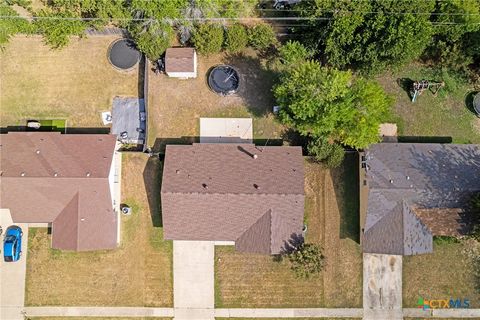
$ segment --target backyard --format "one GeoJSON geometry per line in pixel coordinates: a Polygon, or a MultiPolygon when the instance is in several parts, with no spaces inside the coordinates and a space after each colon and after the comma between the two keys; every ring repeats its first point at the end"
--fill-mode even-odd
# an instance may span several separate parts
{"type": "Polygon", "coordinates": [[[138,71],[120,72],[110,66],[107,57],[107,49],[111,42],[119,36],[113,36],[91,37],[83,39],[72,39],[71,44],[61,50],[53,50],[44,44],[41,37],[31,36],[16,36],[0,54],[1,64],[0,73],[2,81],[2,87],[0,99],[1,112],[0,123],[1,127],[24,125],[27,119],[66,119],[69,127],[102,127],[101,112],[111,110],[113,96],[138,96],[138,71]]]}
{"type": "Polygon", "coordinates": [[[319,244],[324,248],[323,252],[326,257],[326,267],[320,275],[304,280],[296,278],[290,269],[287,261],[275,261],[271,257],[259,255],[239,253],[228,247],[216,247],[216,307],[361,307],[362,257],[358,242],[358,220],[355,216],[358,209],[357,184],[355,177],[356,166],[355,156],[348,156],[343,166],[334,170],[327,170],[321,165],[305,161],[306,174],[305,186],[306,196],[306,220],[308,228],[306,241],[319,244]]]}
{"type": "Polygon", "coordinates": [[[27,260],[26,305],[35,306],[49,305],[100,306],[172,306],[172,241],[163,241],[158,202],[151,201],[153,192],[159,194],[160,162],[152,158],[148,159],[144,154],[124,154],[122,181],[122,201],[132,207],[134,213],[130,216],[122,216],[122,242],[117,250],[76,253],[50,249],[50,236],[45,229],[30,229],[27,260]]]}
{"type": "Polygon", "coordinates": [[[181,80],[168,77],[164,75],[156,75],[150,70],[149,79],[149,145],[155,145],[156,150],[163,151],[165,144],[170,143],[188,143],[197,140],[199,133],[199,117],[253,117],[254,139],[262,140],[270,138],[274,144],[276,139],[280,138],[284,128],[274,118],[270,112],[274,104],[274,98],[271,91],[275,75],[264,67],[264,61],[256,56],[254,51],[247,50],[244,54],[231,57],[225,54],[217,54],[206,57],[198,56],[198,77],[194,79],[181,80]],[[206,84],[206,76],[212,66],[227,63],[236,67],[240,74],[240,87],[237,95],[222,97],[212,92],[206,84]]]}
{"type": "Polygon", "coordinates": [[[469,94],[475,89],[457,75],[443,71],[434,71],[423,65],[414,63],[394,72],[387,72],[376,78],[386,91],[395,98],[394,113],[394,120],[399,120],[399,134],[406,136],[431,136],[446,137],[443,142],[448,141],[450,137],[454,143],[480,143],[480,118],[476,117],[466,104],[470,103],[469,94]],[[432,81],[444,81],[445,85],[435,96],[428,90],[421,94],[413,104],[411,101],[408,92],[405,88],[413,81],[425,79],[432,81]]]}

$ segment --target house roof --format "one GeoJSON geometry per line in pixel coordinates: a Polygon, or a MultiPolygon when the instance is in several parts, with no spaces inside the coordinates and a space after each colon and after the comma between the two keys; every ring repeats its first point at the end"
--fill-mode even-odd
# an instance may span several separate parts
{"type": "Polygon", "coordinates": [[[109,182],[108,181],[116,139],[114,135],[67,135],[51,132],[12,132],[0,135],[0,157],[1,161],[0,190],[0,208],[9,208],[14,222],[37,223],[53,223],[52,238],[52,247],[73,250],[92,250],[116,247],[116,216],[113,211],[109,182]]]}
{"type": "Polygon", "coordinates": [[[473,193],[480,191],[480,145],[388,143],[374,144],[365,152],[366,174],[369,191],[367,213],[364,227],[364,239],[363,246],[365,252],[393,254],[412,254],[432,252],[431,239],[438,228],[428,228],[433,224],[429,221],[434,213],[438,215],[438,223],[442,222],[451,226],[452,220],[444,216],[446,211],[438,210],[430,212],[429,216],[412,211],[414,207],[421,207],[426,209],[437,208],[458,208],[463,206],[473,193]]]}
{"type": "Polygon", "coordinates": [[[251,144],[195,144],[188,146],[167,145],[164,167],[162,189],[162,209],[165,239],[178,240],[207,240],[218,241],[222,240],[237,241],[237,250],[244,251],[266,253],[279,253],[290,238],[301,233],[303,222],[304,200],[304,173],[301,147],[266,147],[258,148],[251,144]]]}
{"type": "Polygon", "coordinates": [[[181,48],[167,48],[165,56],[165,70],[167,73],[174,72],[195,72],[195,59],[194,61],[195,52],[194,48],[187,48],[183,47],[181,48]]]}

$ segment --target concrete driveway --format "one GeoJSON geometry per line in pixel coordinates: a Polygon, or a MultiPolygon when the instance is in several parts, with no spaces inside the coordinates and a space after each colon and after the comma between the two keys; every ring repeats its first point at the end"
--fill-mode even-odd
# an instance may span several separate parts
{"type": "Polygon", "coordinates": [[[174,311],[176,320],[192,319],[199,320],[214,320],[214,251],[215,243],[212,241],[173,241],[173,262],[174,284],[174,311]]]}
{"type": "Polygon", "coordinates": [[[0,265],[0,319],[17,320],[15,319],[23,320],[24,318],[22,311],[24,306],[25,292],[26,259],[27,254],[28,234],[28,226],[25,224],[15,224],[21,227],[23,231],[22,244],[22,256],[18,262],[4,262],[3,255],[3,238],[8,227],[13,224],[2,212],[0,222],[3,229],[2,239],[1,243],[2,249],[0,265]]]}
{"type": "Polygon", "coordinates": [[[399,319],[403,319],[402,306],[402,256],[395,255],[371,254],[363,253],[363,301],[364,315],[363,319],[388,319],[392,320],[399,319]]]}

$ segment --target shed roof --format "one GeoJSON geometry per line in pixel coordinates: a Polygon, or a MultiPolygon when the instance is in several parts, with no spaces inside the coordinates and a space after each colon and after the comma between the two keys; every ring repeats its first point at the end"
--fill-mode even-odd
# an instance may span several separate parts
{"type": "Polygon", "coordinates": [[[167,73],[174,72],[195,72],[195,49],[187,47],[182,47],[180,48],[167,48],[165,55],[165,70],[167,73]]]}
{"type": "Polygon", "coordinates": [[[266,147],[258,148],[251,144],[195,144],[188,146],[167,145],[164,167],[162,189],[162,209],[165,238],[177,240],[222,240],[237,241],[237,249],[243,251],[269,253],[279,253],[290,238],[301,233],[303,222],[304,200],[304,176],[302,152],[301,147],[266,147]]]}

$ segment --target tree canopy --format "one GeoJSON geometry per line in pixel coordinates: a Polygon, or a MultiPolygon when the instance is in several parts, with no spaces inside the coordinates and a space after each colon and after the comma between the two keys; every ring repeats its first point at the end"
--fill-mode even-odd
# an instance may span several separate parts
{"type": "Polygon", "coordinates": [[[283,123],[290,126],[298,131],[303,135],[319,139],[328,139],[357,148],[366,148],[369,144],[379,141],[378,129],[382,119],[388,115],[392,100],[376,82],[360,78],[354,78],[350,71],[340,71],[332,68],[322,67],[317,61],[306,61],[287,69],[274,89],[274,94],[280,107],[279,116],[283,123]]]}
{"type": "Polygon", "coordinates": [[[429,20],[429,15],[424,13],[433,11],[435,1],[431,0],[420,1],[410,0],[385,0],[381,1],[373,0],[307,0],[300,3],[300,14],[306,17],[311,17],[310,27],[300,29],[301,38],[320,55],[324,56],[329,64],[338,68],[352,66],[366,72],[378,72],[389,66],[397,66],[419,57],[430,42],[433,32],[433,28],[429,20]]]}

